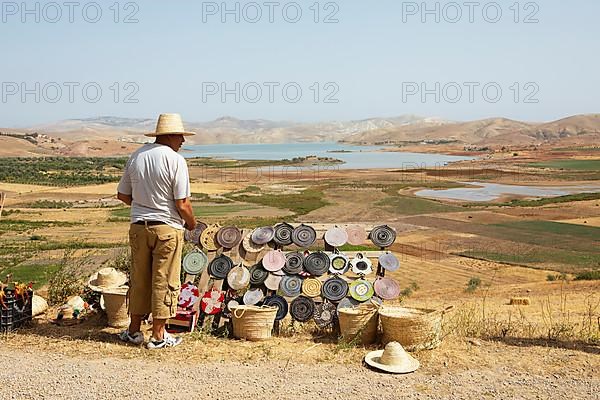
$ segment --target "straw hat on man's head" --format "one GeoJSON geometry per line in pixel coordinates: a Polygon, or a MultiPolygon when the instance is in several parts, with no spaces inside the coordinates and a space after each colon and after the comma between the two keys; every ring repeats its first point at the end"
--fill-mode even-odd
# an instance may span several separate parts
{"type": "Polygon", "coordinates": [[[414,358],[404,350],[404,349],[398,342],[391,342],[386,345],[385,350],[372,351],[365,356],[365,362],[372,367],[387,372],[400,374],[413,372],[418,369],[420,365],[419,361],[414,358]]]}
{"type": "Polygon", "coordinates": [[[158,120],[155,132],[145,134],[145,136],[150,137],[155,137],[167,135],[174,135],[193,136],[196,134],[191,132],[187,132],[184,128],[182,119],[179,114],[161,114],[158,120]]]}

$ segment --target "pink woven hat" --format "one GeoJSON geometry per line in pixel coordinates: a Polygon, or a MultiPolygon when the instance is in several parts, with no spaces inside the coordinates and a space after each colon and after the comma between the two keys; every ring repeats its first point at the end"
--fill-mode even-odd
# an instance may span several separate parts
{"type": "Polygon", "coordinates": [[[357,225],[350,225],[346,227],[346,230],[348,238],[347,242],[352,245],[361,245],[366,241],[367,235],[365,230],[363,226],[357,225]]]}
{"type": "Polygon", "coordinates": [[[394,279],[388,278],[378,278],[374,284],[374,288],[376,295],[385,300],[393,300],[397,299],[400,295],[401,291],[399,284],[394,279]]]}
{"type": "Polygon", "coordinates": [[[280,271],[286,264],[286,256],[282,251],[278,250],[271,250],[263,257],[262,262],[263,267],[268,271],[273,272],[280,271]]]}

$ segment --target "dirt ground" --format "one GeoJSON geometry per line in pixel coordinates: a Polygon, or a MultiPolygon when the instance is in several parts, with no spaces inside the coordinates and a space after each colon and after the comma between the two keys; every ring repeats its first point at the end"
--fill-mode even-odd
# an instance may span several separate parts
{"type": "MultiPolygon", "coordinates": [[[[285,322],[281,336],[259,344],[218,338],[199,332],[186,335],[182,347],[154,353],[139,347],[121,345],[100,316],[73,327],[58,327],[47,323],[53,312],[36,320],[33,326],[19,332],[0,336],[0,356],[10,368],[0,368],[0,398],[40,399],[181,397],[187,395],[203,398],[244,398],[268,395],[280,399],[345,399],[351,396],[372,399],[422,398],[426,399],[555,398],[599,399],[600,375],[600,281],[572,281],[573,275],[564,275],[567,280],[547,281],[561,270],[552,260],[529,265],[470,258],[460,254],[465,250],[509,251],[513,248],[543,252],[554,250],[554,242],[543,243],[545,232],[532,231],[529,244],[508,235],[498,236],[499,226],[522,222],[551,221],[587,227],[600,227],[600,207],[597,200],[548,205],[541,207],[471,207],[453,203],[444,211],[437,202],[433,211],[413,214],[402,208],[379,205],[391,195],[382,189],[389,185],[409,184],[398,194],[413,206],[415,188],[432,184],[432,177],[395,170],[328,171],[326,175],[277,178],[256,182],[237,182],[223,176],[207,176],[204,171],[191,169],[193,192],[219,196],[254,186],[276,194],[301,193],[304,188],[320,189],[329,204],[297,218],[298,222],[342,223],[346,222],[387,223],[395,228],[399,237],[391,249],[401,261],[401,270],[391,274],[403,289],[412,288],[403,305],[437,309],[452,305],[456,308],[444,319],[445,340],[439,349],[414,353],[422,367],[414,374],[399,376],[383,374],[365,368],[361,363],[365,353],[378,347],[356,348],[338,345],[328,332],[316,331],[314,325],[302,326],[285,322]],[[530,306],[508,306],[512,297],[529,297],[530,306]],[[482,283],[473,293],[466,292],[467,282],[476,276],[482,283]]],[[[13,220],[70,222],[72,226],[46,226],[0,235],[0,245],[13,241],[28,245],[34,233],[53,243],[77,240],[103,244],[126,243],[128,222],[112,216],[118,203],[113,203],[116,184],[69,188],[53,188],[30,185],[0,184],[0,190],[8,192],[7,209],[19,208],[21,213],[9,215],[13,220]],[[39,200],[70,201],[84,208],[42,209],[18,207],[39,200]]],[[[457,164],[455,172],[434,178],[433,183],[458,180],[492,170],[490,182],[554,185],[565,184],[556,174],[516,170],[513,157],[504,154],[474,163],[457,164]]],[[[198,207],[208,210],[211,220],[235,216],[241,218],[288,217],[290,210],[256,204],[221,215],[209,211],[223,205],[199,202],[198,207]]],[[[566,244],[596,256],[598,238],[583,235],[566,244]]],[[[63,250],[37,251],[29,262],[59,259],[63,250]]],[[[552,159],[548,152],[521,152],[520,159],[552,159]]]]}

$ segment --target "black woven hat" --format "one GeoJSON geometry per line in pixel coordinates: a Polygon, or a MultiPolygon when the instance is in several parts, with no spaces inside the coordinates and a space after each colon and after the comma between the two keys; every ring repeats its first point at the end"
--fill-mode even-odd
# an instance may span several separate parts
{"type": "Polygon", "coordinates": [[[316,231],[311,227],[302,223],[300,226],[296,227],[292,233],[292,237],[293,243],[303,248],[307,248],[311,246],[315,243],[317,236],[316,231]]]}
{"type": "Polygon", "coordinates": [[[293,319],[300,322],[306,322],[313,318],[315,309],[315,304],[313,300],[305,296],[301,296],[292,301],[290,305],[290,313],[293,319]]]}
{"type": "Polygon", "coordinates": [[[373,243],[377,246],[381,248],[389,247],[395,242],[396,238],[396,234],[395,230],[387,225],[382,225],[374,228],[371,230],[369,237],[373,243]]]}
{"type": "Polygon", "coordinates": [[[275,295],[264,298],[263,304],[267,306],[276,306],[278,309],[275,319],[278,321],[283,319],[287,316],[288,312],[288,304],[286,300],[282,297],[278,295],[275,295]]]}
{"type": "Polygon", "coordinates": [[[298,252],[294,252],[286,254],[286,263],[283,269],[284,272],[291,275],[296,274],[300,274],[303,269],[304,257],[302,253],[298,252]]]}
{"type": "Polygon", "coordinates": [[[294,228],[290,224],[286,223],[280,223],[273,228],[275,229],[274,236],[274,242],[278,245],[283,246],[287,246],[293,244],[292,235],[294,228]]]}
{"type": "Polygon", "coordinates": [[[212,260],[208,267],[208,271],[210,275],[216,279],[225,279],[230,271],[233,267],[234,263],[227,255],[222,255],[212,260]]]}
{"type": "Polygon", "coordinates": [[[330,258],[326,253],[322,252],[315,252],[308,255],[304,260],[304,267],[306,271],[310,274],[314,276],[321,276],[325,274],[329,270],[330,264],[330,258]]]}
{"type": "Polygon", "coordinates": [[[269,274],[269,272],[264,269],[260,264],[256,264],[250,271],[251,275],[250,280],[250,284],[254,286],[262,285],[265,281],[267,278],[269,274]]]}
{"type": "Polygon", "coordinates": [[[349,286],[347,282],[343,279],[339,277],[333,277],[325,281],[321,289],[321,293],[324,298],[334,302],[340,301],[347,296],[349,290],[349,286]]]}

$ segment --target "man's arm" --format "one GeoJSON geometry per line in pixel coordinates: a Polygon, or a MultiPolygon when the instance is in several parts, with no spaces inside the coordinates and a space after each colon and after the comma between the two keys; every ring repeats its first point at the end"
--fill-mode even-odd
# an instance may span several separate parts
{"type": "Polygon", "coordinates": [[[118,199],[126,204],[126,205],[130,206],[133,200],[131,195],[127,195],[119,192],[117,194],[117,199],[118,199]]]}
{"type": "Polygon", "coordinates": [[[180,215],[185,221],[185,229],[192,230],[196,228],[196,220],[194,216],[191,200],[190,198],[179,200],[175,200],[176,207],[180,215]]]}

